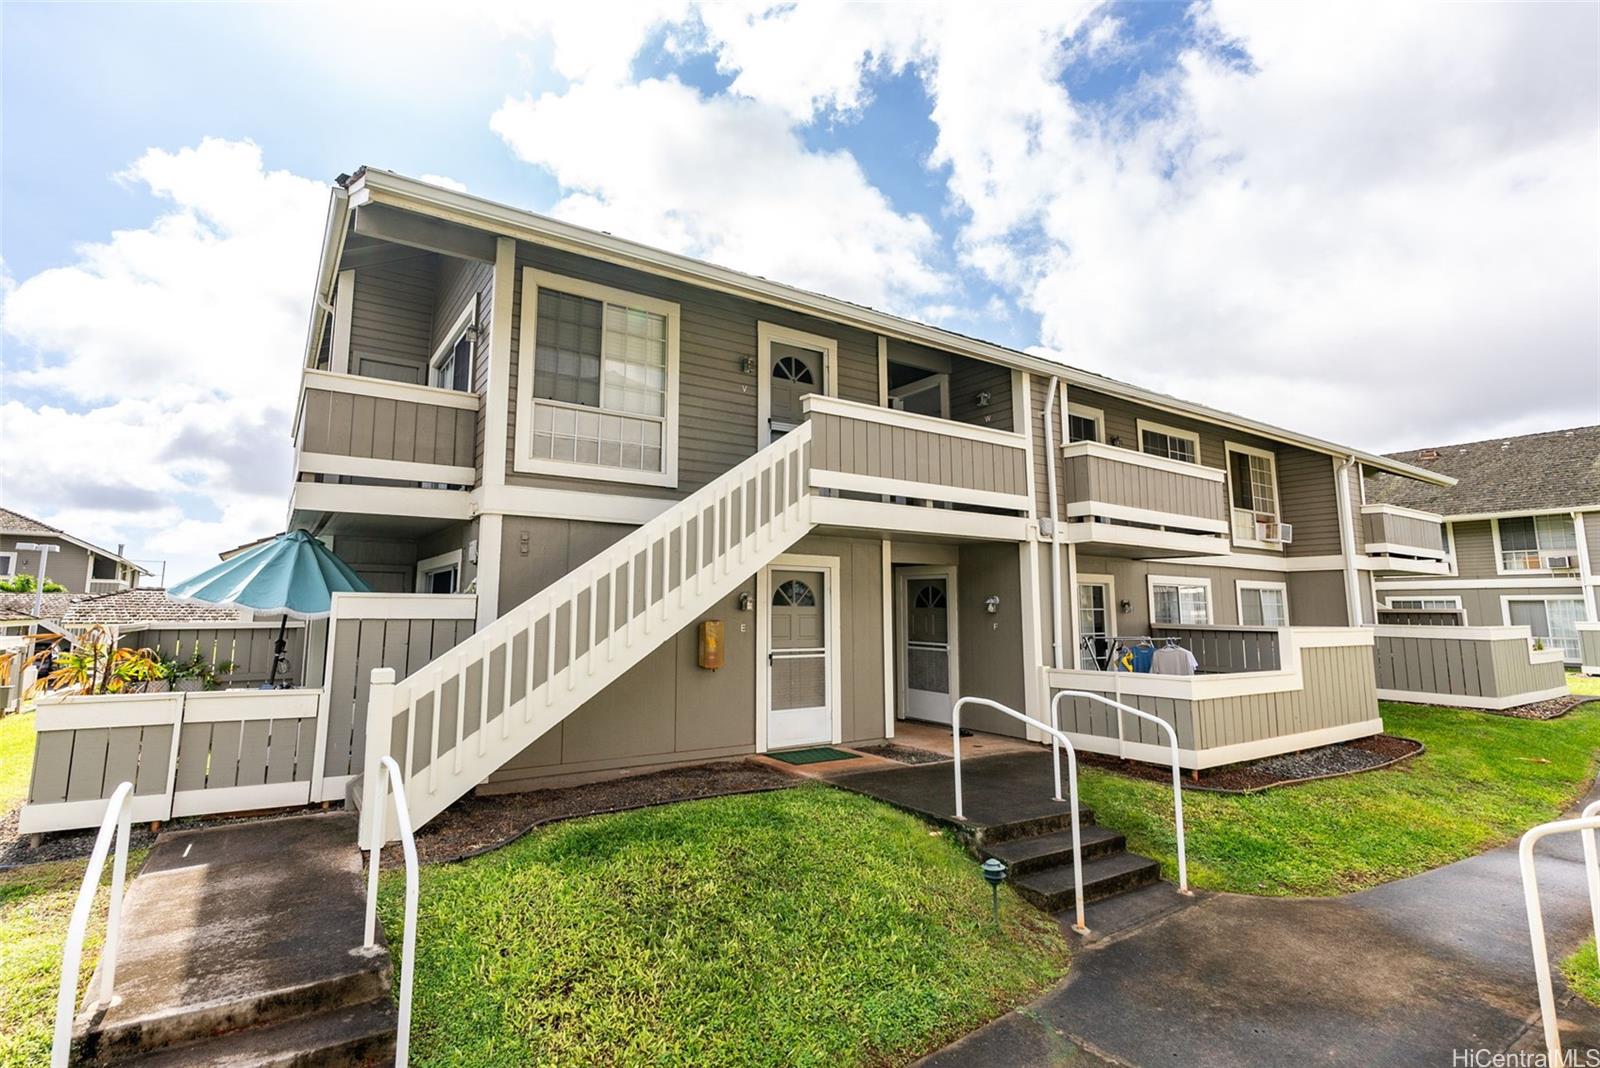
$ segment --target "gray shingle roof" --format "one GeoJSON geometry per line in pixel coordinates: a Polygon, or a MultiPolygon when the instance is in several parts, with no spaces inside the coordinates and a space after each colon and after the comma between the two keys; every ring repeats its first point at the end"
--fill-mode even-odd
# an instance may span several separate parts
{"type": "Polygon", "coordinates": [[[1600,425],[1389,454],[1395,459],[1457,477],[1457,486],[1445,488],[1387,475],[1368,475],[1366,499],[1453,516],[1566,508],[1600,507],[1600,425]]]}
{"type": "MultiPolygon", "coordinates": [[[[126,590],[102,595],[75,593],[44,593],[39,618],[75,627],[104,623],[120,626],[139,623],[182,622],[230,622],[243,617],[237,609],[169,597],[162,589],[147,588],[126,590]]],[[[30,593],[0,593],[0,618],[25,619],[32,615],[35,595],[30,593]]]]}

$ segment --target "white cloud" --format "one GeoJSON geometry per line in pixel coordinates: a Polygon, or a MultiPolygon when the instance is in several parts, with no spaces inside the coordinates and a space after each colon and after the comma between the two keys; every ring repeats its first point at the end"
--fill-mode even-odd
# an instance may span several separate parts
{"type": "Polygon", "coordinates": [[[447,176],[425,173],[418,176],[418,180],[446,189],[463,193],[469,191],[466,183],[447,176]]]}
{"type": "Polygon", "coordinates": [[[152,148],[121,176],[171,204],[145,228],[114,232],[107,241],[80,246],[72,263],[14,281],[0,314],[5,336],[8,401],[0,411],[6,504],[106,546],[126,541],[134,558],[167,560],[169,580],[214,564],[216,552],[282,526],[291,455],[288,433],[327,191],[320,183],[264,168],[255,144],[209,139],[174,153],[152,148]]]}
{"type": "Polygon", "coordinates": [[[933,229],[919,216],[897,212],[848,153],[808,152],[779,108],[735,97],[706,97],[670,78],[629,85],[579,84],[562,93],[506,101],[490,124],[521,159],[546,169],[567,192],[552,213],[569,220],[748,271],[881,307],[899,307],[948,285],[931,260],[936,245],[933,229]]]}

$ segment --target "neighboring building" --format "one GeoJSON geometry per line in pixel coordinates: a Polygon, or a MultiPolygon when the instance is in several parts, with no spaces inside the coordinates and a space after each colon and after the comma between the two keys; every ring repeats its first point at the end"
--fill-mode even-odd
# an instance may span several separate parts
{"type": "MultiPolygon", "coordinates": [[[[633,768],[812,744],[877,742],[904,716],[947,723],[958,696],[984,696],[1043,720],[1053,691],[1091,687],[1157,709],[1177,724],[1185,765],[1207,766],[1369,734],[1380,729],[1373,672],[1373,579],[1443,574],[1447,555],[1437,521],[1362,505],[1361,482],[1378,473],[1448,487],[1449,475],[1258,422],[967,337],[369,168],[332,192],[295,426],[296,465],[287,526],[319,535],[379,593],[337,597],[327,650],[316,798],[335,795],[361,767],[368,730],[429,784],[410,804],[420,823],[475,786],[503,790],[633,768]],[[1213,675],[1110,677],[1089,662],[1114,637],[1185,642],[1213,675]],[[392,727],[367,723],[371,668],[397,669],[392,727]]],[[[1160,739],[1073,705],[1064,724],[1081,748],[1166,760],[1160,739]]],[[[976,708],[963,722],[983,730],[1043,736],[999,714],[976,708]]]]}
{"type": "Polygon", "coordinates": [[[1548,647],[1559,648],[1570,665],[1580,663],[1578,622],[1598,620],[1595,562],[1600,559],[1600,425],[1395,453],[1393,459],[1456,478],[1457,485],[1445,487],[1403,478],[1372,478],[1366,482],[1366,500],[1442,515],[1450,550],[1447,574],[1422,578],[1386,578],[1376,585],[1379,606],[1387,609],[1459,614],[1461,624],[1473,626],[1525,626],[1548,647]]]}
{"type": "Polygon", "coordinates": [[[122,556],[121,551],[111,552],[42,522],[8,509],[0,508],[0,578],[9,579],[20,574],[37,576],[39,567],[39,552],[18,549],[18,543],[54,544],[60,547],[47,555],[46,578],[63,586],[68,593],[102,594],[135,587],[149,571],[122,556]]]}

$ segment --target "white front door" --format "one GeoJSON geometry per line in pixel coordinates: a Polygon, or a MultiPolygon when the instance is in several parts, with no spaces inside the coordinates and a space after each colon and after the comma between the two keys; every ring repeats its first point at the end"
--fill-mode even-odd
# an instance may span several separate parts
{"type": "Polygon", "coordinates": [[[1078,632],[1080,637],[1080,648],[1078,652],[1078,667],[1088,670],[1101,670],[1105,665],[1112,636],[1112,588],[1110,580],[1102,581],[1080,581],[1077,585],[1078,632]]]}
{"type": "Polygon", "coordinates": [[[954,582],[951,570],[943,568],[902,568],[899,572],[899,588],[901,611],[901,668],[903,714],[909,718],[947,724],[951,722],[953,705],[956,697],[954,582]]]}
{"type": "Polygon", "coordinates": [[[767,749],[824,744],[832,742],[831,671],[826,598],[832,595],[823,570],[775,569],[771,572],[771,599],[769,612],[770,644],[768,672],[769,702],[767,729],[767,749]]]}

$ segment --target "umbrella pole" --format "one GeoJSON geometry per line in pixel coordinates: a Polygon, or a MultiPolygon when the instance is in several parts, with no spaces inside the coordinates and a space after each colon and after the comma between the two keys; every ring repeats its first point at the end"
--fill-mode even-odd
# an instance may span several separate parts
{"type": "Polygon", "coordinates": [[[285,613],[280,623],[280,629],[274,647],[274,653],[268,681],[268,689],[276,688],[276,681],[280,664],[283,659],[286,646],[286,639],[287,613],[285,613]]]}

